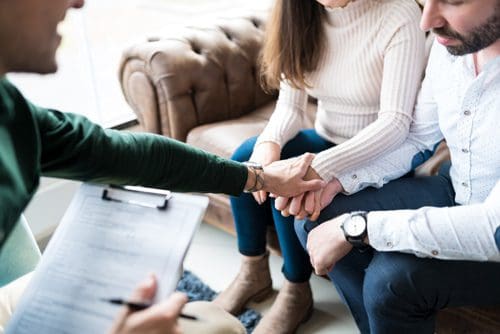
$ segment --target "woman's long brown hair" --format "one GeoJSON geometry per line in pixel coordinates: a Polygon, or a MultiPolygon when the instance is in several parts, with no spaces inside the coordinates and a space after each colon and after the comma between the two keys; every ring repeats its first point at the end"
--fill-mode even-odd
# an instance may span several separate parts
{"type": "Polygon", "coordinates": [[[266,90],[277,89],[282,79],[295,88],[304,88],[309,87],[305,78],[306,74],[316,69],[325,45],[323,22],[326,16],[324,7],[314,0],[277,0],[267,23],[265,40],[261,56],[261,77],[263,86],[266,90]]]}

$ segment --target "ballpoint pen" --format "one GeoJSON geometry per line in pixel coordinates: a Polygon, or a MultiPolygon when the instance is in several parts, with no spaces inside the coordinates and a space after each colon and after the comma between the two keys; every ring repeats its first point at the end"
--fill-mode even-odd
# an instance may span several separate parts
{"type": "MultiPolygon", "coordinates": [[[[101,298],[101,300],[115,305],[123,305],[128,307],[133,311],[138,311],[143,310],[150,307],[155,304],[152,303],[144,302],[138,302],[128,301],[123,299],[117,298],[105,299],[107,298],[101,298]]],[[[192,320],[198,320],[198,318],[194,316],[181,313],[180,316],[182,318],[192,320]]]]}

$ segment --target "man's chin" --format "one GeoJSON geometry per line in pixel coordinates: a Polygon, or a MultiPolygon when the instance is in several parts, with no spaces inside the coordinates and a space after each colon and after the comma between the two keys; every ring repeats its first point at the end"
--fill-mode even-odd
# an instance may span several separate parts
{"type": "Polygon", "coordinates": [[[468,52],[462,48],[458,46],[446,46],[447,52],[454,56],[462,56],[467,54],[470,52],[468,52]]]}

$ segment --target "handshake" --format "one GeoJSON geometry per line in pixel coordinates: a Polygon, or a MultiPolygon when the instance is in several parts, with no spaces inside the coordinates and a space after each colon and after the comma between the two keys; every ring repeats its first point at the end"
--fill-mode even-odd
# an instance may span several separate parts
{"type": "Polygon", "coordinates": [[[334,179],[329,182],[325,182],[310,165],[314,158],[314,154],[306,153],[298,157],[285,160],[280,160],[280,148],[278,144],[271,142],[263,142],[255,147],[252,155],[250,161],[260,163],[264,168],[264,172],[260,175],[252,175],[253,179],[248,181],[249,184],[259,184],[258,190],[253,189],[253,196],[260,205],[265,202],[268,196],[276,198],[275,203],[275,208],[281,212],[283,216],[288,216],[292,215],[299,219],[303,219],[306,217],[313,221],[317,219],[322,209],[329,204],[338,193],[343,191],[343,187],[337,179],[334,179]]]}

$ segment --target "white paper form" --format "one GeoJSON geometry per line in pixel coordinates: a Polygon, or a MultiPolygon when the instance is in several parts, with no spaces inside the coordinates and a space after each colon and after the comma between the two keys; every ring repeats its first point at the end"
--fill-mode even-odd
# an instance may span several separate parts
{"type": "MultiPolygon", "coordinates": [[[[157,299],[163,299],[173,292],[178,281],[181,265],[190,242],[201,220],[208,203],[207,197],[174,193],[165,211],[132,204],[104,201],[101,197],[104,188],[95,185],[83,184],[73,200],[48,246],[36,271],[7,328],[6,333],[105,333],[110,327],[120,307],[103,302],[101,298],[128,298],[138,283],[145,279],[149,273],[156,273],[159,283],[159,290],[156,295],[157,299]]],[[[125,196],[138,201],[159,201],[158,197],[123,192],[120,196],[125,196]]]]}

